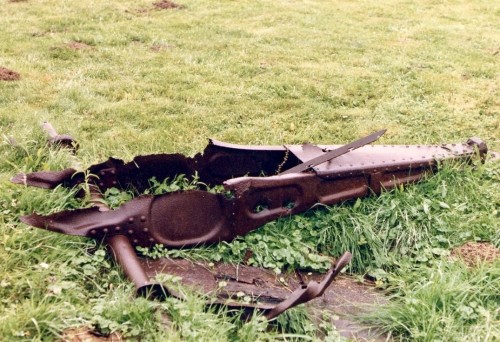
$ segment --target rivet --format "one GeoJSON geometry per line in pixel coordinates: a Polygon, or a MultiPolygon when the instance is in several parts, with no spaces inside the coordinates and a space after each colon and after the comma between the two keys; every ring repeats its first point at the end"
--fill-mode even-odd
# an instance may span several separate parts
{"type": "Polygon", "coordinates": [[[148,232],[150,230],[148,228],[144,228],[143,230],[144,232],[148,232]]]}
{"type": "Polygon", "coordinates": [[[102,182],[100,182],[99,185],[100,187],[104,187],[104,183],[102,182]]]}
{"type": "Polygon", "coordinates": [[[129,223],[133,223],[134,221],[134,217],[130,217],[128,220],[129,223]]]}
{"type": "Polygon", "coordinates": [[[131,228],[129,231],[128,229],[128,234],[133,234],[134,232],[133,228],[132,230],[131,228]]]}
{"type": "Polygon", "coordinates": [[[117,185],[117,181],[112,181],[113,186],[114,185],[117,185]]]}
{"type": "Polygon", "coordinates": [[[154,239],[153,238],[149,238],[149,239],[150,242],[154,242],[154,239]]]}
{"type": "Polygon", "coordinates": [[[97,234],[96,233],[96,230],[92,230],[89,232],[93,235],[97,234]]]}
{"type": "Polygon", "coordinates": [[[145,222],[146,220],[146,215],[145,217],[144,215],[140,217],[141,222],[145,222]]]}
{"type": "Polygon", "coordinates": [[[116,226],[115,229],[115,231],[120,231],[121,227],[120,226],[116,226]]]}
{"type": "Polygon", "coordinates": [[[101,176],[105,176],[106,172],[104,171],[102,171],[100,172],[101,176]]]}
{"type": "Polygon", "coordinates": [[[104,228],[103,231],[104,233],[108,233],[108,229],[106,228],[104,228]]]}
{"type": "Polygon", "coordinates": [[[134,244],[137,244],[138,242],[137,238],[136,240],[135,238],[133,241],[134,244]]]}
{"type": "Polygon", "coordinates": [[[114,174],[112,175],[116,174],[116,171],[114,169],[110,171],[112,173],[110,174],[114,174]]]}

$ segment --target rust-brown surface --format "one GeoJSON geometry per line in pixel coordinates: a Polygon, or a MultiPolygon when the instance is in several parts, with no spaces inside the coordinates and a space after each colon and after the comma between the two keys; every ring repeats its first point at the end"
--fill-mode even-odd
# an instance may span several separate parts
{"type": "MultiPolygon", "coordinates": [[[[161,258],[156,260],[146,259],[141,259],[141,264],[149,277],[154,278],[159,274],[166,274],[180,278],[180,283],[194,291],[206,295],[209,302],[223,304],[233,307],[269,309],[285,299],[304,284],[311,282],[320,282],[325,276],[324,274],[298,271],[298,272],[277,275],[270,270],[242,265],[236,265],[221,263],[209,263],[201,261],[192,261],[181,259],[173,259],[161,258]]],[[[378,341],[385,341],[387,337],[380,331],[360,323],[358,318],[363,314],[376,311],[380,306],[387,303],[387,299],[383,293],[368,282],[362,283],[347,275],[339,275],[322,295],[308,302],[306,306],[316,320],[324,319],[323,314],[328,313],[332,324],[342,336],[359,340],[378,341]]]]}
{"type": "Polygon", "coordinates": [[[60,342],[120,342],[125,341],[117,332],[113,333],[107,336],[102,336],[94,334],[93,332],[86,327],[82,327],[76,328],[69,329],[63,332],[60,342]]]}
{"type": "MultiPolygon", "coordinates": [[[[277,218],[303,212],[318,204],[333,205],[344,201],[380,193],[384,189],[390,189],[399,185],[417,182],[427,173],[435,171],[438,163],[447,160],[469,161],[477,149],[484,155],[487,151],[486,145],[478,139],[471,139],[466,144],[430,145],[365,145],[364,138],[354,151],[350,145],[313,146],[309,144],[300,146],[244,146],[211,141],[204,152],[193,157],[187,157],[181,154],[163,154],[139,156],[129,163],[111,157],[107,162],[90,166],[88,174],[97,176],[92,181],[102,192],[112,187],[141,191],[150,187],[150,179],[154,177],[158,181],[172,179],[181,174],[191,179],[196,174],[201,182],[211,185],[223,184],[225,191],[232,195],[198,190],[173,192],[157,196],[142,196],[125,203],[119,208],[105,212],[92,208],[60,212],[48,216],[32,215],[21,217],[22,221],[30,225],[71,235],[87,236],[100,240],[123,234],[129,238],[133,245],[147,247],[157,243],[172,247],[184,247],[228,241],[245,234],[277,218]],[[279,171],[303,166],[307,168],[301,172],[275,174],[279,171]],[[318,166],[311,162],[318,158],[325,158],[318,166]],[[342,154],[335,153],[344,148],[342,154]]],[[[84,173],[77,173],[73,168],[60,172],[37,172],[29,174],[20,174],[11,179],[15,183],[53,188],[60,184],[71,187],[87,180],[84,173]]]]}
{"type": "Polygon", "coordinates": [[[5,81],[15,81],[20,79],[20,74],[12,70],[2,67],[0,67],[0,80],[5,81]]]}
{"type": "MultiPolygon", "coordinates": [[[[139,282],[154,284],[163,273],[180,278],[183,286],[208,296],[206,300],[210,303],[224,304],[232,307],[245,308],[253,308],[264,310],[266,317],[270,319],[275,317],[287,309],[322,295],[331,284],[339,273],[352,258],[349,252],[340,257],[326,274],[318,274],[311,278],[306,274],[293,273],[280,275],[265,269],[242,265],[235,265],[223,263],[215,263],[197,262],[181,259],[160,258],[156,260],[146,259],[138,259],[140,266],[144,272],[146,279],[139,282]]],[[[182,296],[169,288],[167,283],[166,290],[170,291],[170,295],[182,298],[182,296]]],[[[127,267],[121,263],[126,271],[127,267]]]]}
{"type": "Polygon", "coordinates": [[[500,250],[492,244],[488,242],[468,242],[463,245],[459,247],[453,249],[451,253],[452,257],[459,258],[463,260],[469,267],[474,267],[481,263],[486,262],[492,262],[500,258],[500,250]]]}

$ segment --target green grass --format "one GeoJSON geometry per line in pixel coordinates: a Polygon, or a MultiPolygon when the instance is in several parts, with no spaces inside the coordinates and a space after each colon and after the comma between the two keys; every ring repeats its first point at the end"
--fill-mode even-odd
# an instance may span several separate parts
{"type": "MultiPolygon", "coordinates": [[[[198,296],[188,293],[186,302],[169,299],[164,304],[133,298],[133,288],[96,242],[32,229],[19,223],[19,216],[36,211],[46,213],[87,206],[88,202],[73,199],[74,190],[45,191],[9,184],[9,179],[18,172],[61,169],[78,162],[83,168],[112,156],[129,160],[135,155],[158,152],[196,153],[203,149],[208,137],[242,144],[274,144],[311,142],[327,144],[347,142],[381,128],[390,129],[379,143],[425,143],[462,142],[471,136],[481,136],[493,150],[500,150],[498,53],[500,5],[497,1],[335,1],[179,1],[185,8],[165,11],[152,10],[152,1],[28,1],[0,3],[0,65],[21,73],[20,82],[0,82],[0,257],[0,340],[56,340],[66,328],[86,325],[105,332],[118,331],[131,340],[237,340],[316,339],[314,325],[302,307],[296,308],[271,326],[256,316],[246,325],[224,309],[204,308],[198,296]],[[72,134],[81,144],[77,158],[46,147],[38,125],[47,119],[62,133],[72,134]],[[74,41],[88,45],[78,51],[69,47],[74,41]],[[15,137],[18,146],[8,144],[9,137],[15,137]]],[[[278,220],[232,243],[189,250],[156,250],[148,252],[198,259],[240,262],[247,248],[255,251],[251,264],[286,272],[296,267],[323,270],[330,259],[349,249],[354,257],[348,271],[359,276],[370,275],[391,295],[390,305],[369,321],[401,339],[428,341],[498,340],[499,298],[492,285],[498,283],[499,263],[485,264],[472,270],[448,258],[450,249],[470,240],[490,241],[500,248],[499,209],[500,198],[498,162],[475,167],[449,166],[417,186],[400,188],[379,196],[278,220]]],[[[128,197],[122,193],[109,193],[114,206],[128,197]]],[[[332,328],[320,323],[331,341],[339,338],[332,328]]],[[[172,184],[158,187],[158,191],[172,190],[172,184]]]]}

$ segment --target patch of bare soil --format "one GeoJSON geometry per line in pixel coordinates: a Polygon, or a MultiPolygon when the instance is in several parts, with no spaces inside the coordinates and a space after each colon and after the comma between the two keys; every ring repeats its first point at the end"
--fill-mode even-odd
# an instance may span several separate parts
{"type": "Polygon", "coordinates": [[[67,43],[66,46],[71,49],[76,50],[81,50],[89,48],[91,48],[91,46],[87,44],[79,42],[78,42],[72,41],[74,42],[67,43]]]}
{"type": "Polygon", "coordinates": [[[85,327],[71,329],[64,331],[60,342],[119,342],[126,341],[117,333],[113,333],[108,336],[99,336],[93,333],[89,329],[85,327]]]}
{"type": "Polygon", "coordinates": [[[452,250],[451,255],[454,257],[462,259],[469,267],[473,267],[483,262],[492,262],[500,258],[500,250],[490,243],[486,242],[468,242],[462,246],[456,248],[452,250]]]}
{"type": "Polygon", "coordinates": [[[163,9],[161,10],[170,9],[180,9],[184,8],[184,6],[168,0],[160,0],[162,1],[155,2],[153,5],[155,9],[163,9]]]}
{"type": "Polygon", "coordinates": [[[153,44],[150,48],[151,51],[158,52],[165,50],[171,49],[175,46],[173,46],[166,44],[153,44]]]}
{"type": "Polygon", "coordinates": [[[314,317],[321,318],[325,311],[331,313],[330,320],[340,335],[350,340],[361,341],[372,341],[379,342],[391,340],[389,336],[377,328],[366,325],[360,322],[357,317],[377,310],[382,306],[387,303],[387,299],[383,292],[368,283],[362,283],[351,277],[345,275],[337,277],[329,288],[325,291],[324,295],[306,303],[306,305],[314,317]]]}
{"type": "Polygon", "coordinates": [[[16,72],[3,67],[0,67],[0,80],[7,81],[15,81],[20,79],[20,74],[16,72]]]}

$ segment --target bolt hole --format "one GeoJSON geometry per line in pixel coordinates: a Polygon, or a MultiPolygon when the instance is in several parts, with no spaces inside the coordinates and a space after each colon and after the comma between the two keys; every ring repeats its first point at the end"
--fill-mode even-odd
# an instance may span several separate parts
{"type": "Polygon", "coordinates": [[[283,202],[283,208],[289,209],[293,209],[295,206],[295,202],[291,200],[286,200],[288,201],[283,202]]]}
{"type": "Polygon", "coordinates": [[[269,207],[266,203],[259,203],[253,208],[252,212],[255,213],[259,213],[270,208],[269,207]]]}

